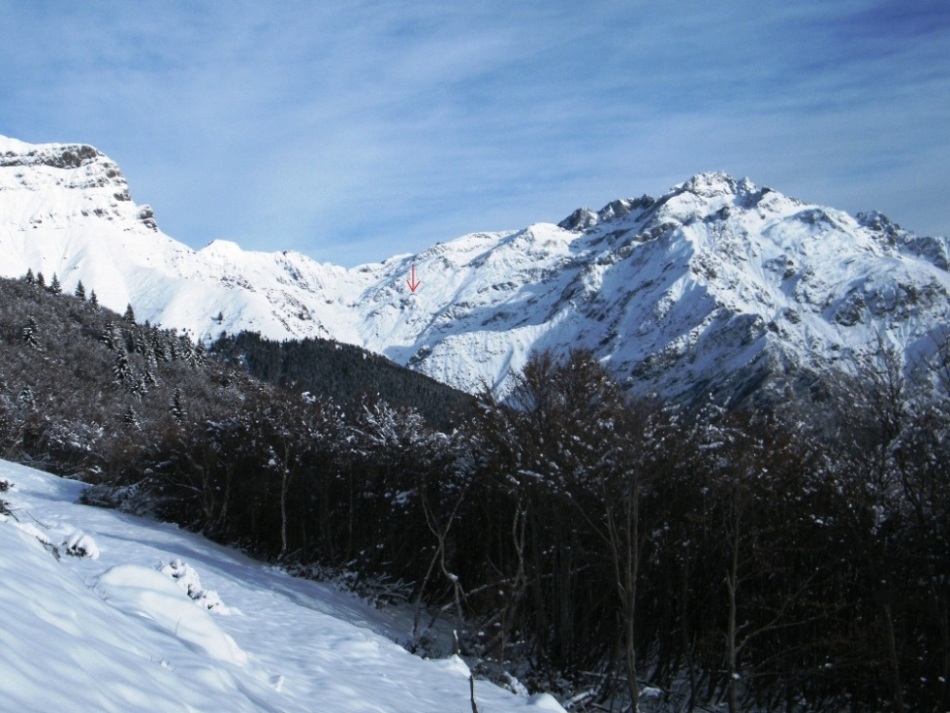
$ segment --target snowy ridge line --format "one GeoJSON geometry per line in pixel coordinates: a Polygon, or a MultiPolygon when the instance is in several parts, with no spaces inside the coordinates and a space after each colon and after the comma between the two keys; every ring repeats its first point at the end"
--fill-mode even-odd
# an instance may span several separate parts
{"type": "Polygon", "coordinates": [[[633,393],[687,399],[714,392],[723,400],[740,401],[759,389],[813,381],[816,374],[845,371],[884,342],[910,361],[927,356],[936,331],[950,320],[950,239],[916,236],[875,211],[854,216],[720,173],[700,173],[660,196],[612,201],[598,211],[581,208],[557,224],[539,223],[517,231],[472,233],[421,251],[350,269],[316,262],[296,252],[249,252],[221,239],[196,252],[161,232],[149,207],[136,205],[118,168],[96,149],[50,144],[35,146],[3,138],[0,142],[0,274],[19,278],[29,269],[57,275],[68,292],[81,280],[105,305],[120,312],[131,303],[140,319],[187,331],[197,338],[214,338],[221,332],[256,331],[271,339],[320,337],[360,346],[473,394],[487,384],[503,397],[511,387],[511,374],[522,368],[533,350],[590,349],[633,393]],[[413,269],[422,286],[412,293],[406,283],[413,269]]]}

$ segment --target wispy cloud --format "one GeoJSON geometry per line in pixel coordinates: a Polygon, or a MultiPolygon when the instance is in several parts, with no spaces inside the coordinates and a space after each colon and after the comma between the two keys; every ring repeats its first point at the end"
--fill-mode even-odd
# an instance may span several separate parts
{"type": "Polygon", "coordinates": [[[33,141],[87,140],[116,158],[129,177],[137,201],[153,203],[165,231],[196,246],[221,235],[258,250],[293,248],[346,265],[418,249],[467,231],[513,228],[538,220],[558,220],[579,204],[599,205],[616,197],[662,190],[700,170],[724,169],[806,198],[853,210],[878,207],[909,227],[927,232],[950,232],[945,203],[931,198],[948,193],[950,146],[950,7],[942,0],[907,3],[849,0],[765,4],[744,0],[663,4],[639,2],[389,2],[164,2],[28,3],[0,0],[4,42],[0,43],[0,132],[33,141]]]}

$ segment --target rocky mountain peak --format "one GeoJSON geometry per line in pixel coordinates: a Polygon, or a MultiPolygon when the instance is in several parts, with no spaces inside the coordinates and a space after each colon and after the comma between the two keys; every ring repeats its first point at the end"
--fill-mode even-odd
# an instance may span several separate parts
{"type": "Polygon", "coordinates": [[[560,228],[571,231],[582,231],[590,228],[598,223],[598,215],[588,208],[582,207],[572,212],[569,216],[561,221],[557,224],[560,228]]]}
{"type": "Polygon", "coordinates": [[[85,144],[30,144],[0,135],[0,190],[7,192],[7,197],[21,208],[25,205],[14,198],[15,192],[23,190],[47,196],[46,205],[43,210],[26,218],[27,222],[48,221],[59,221],[60,227],[65,227],[77,212],[82,216],[108,220],[135,220],[154,232],[157,227],[151,207],[146,205],[136,206],[132,200],[128,185],[117,164],[93,146],[85,144]]]}
{"type": "Polygon", "coordinates": [[[752,194],[758,191],[758,187],[747,178],[737,179],[726,173],[721,172],[707,172],[696,174],[685,182],[674,187],[671,192],[676,193],[689,192],[701,197],[712,198],[723,196],[736,196],[752,194]]]}
{"type": "Polygon", "coordinates": [[[106,162],[115,169],[115,174],[119,174],[118,168],[93,146],[82,144],[30,144],[11,138],[0,136],[0,166],[45,166],[61,169],[74,169],[100,162],[106,162]]]}
{"type": "Polygon", "coordinates": [[[106,305],[122,311],[131,302],[140,318],[188,330],[197,337],[249,330],[271,338],[327,337],[369,349],[461,389],[475,391],[488,384],[501,396],[533,350],[585,348],[609,365],[632,391],[672,397],[714,393],[740,399],[771,380],[800,379],[848,364],[878,348],[882,334],[909,357],[918,355],[950,321],[950,241],[919,237],[875,213],[854,218],[832,208],[802,202],[721,172],[697,174],[656,200],[648,196],[612,201],[596,211],[580,207],[558,225],[539,223],[520,231],[470,234],[419,252],[348,270],[291,253],[251,253],[223,240],[196,252],[160,233],[147,206],[134,205],[116,166],[94,148],[77,145],[30,145],[2,138],[0,150],[0,274],[18,278],[30,268],[58,274],[66,291],[80,279],[106,305]],[[405,283],[414,269],[422,287],[410,294],[405,283]]]}
{"type": "Polygon", "coordinates": [[[598,225],[615,221],[623,218],[635,211],[648,209],[656,203],[655,199],[647,195],[643,195],[639,198],[633,199],[620,199],[612,201],[596,212],[585,207],[576,209],[572,214],[557,224],[560,228],[571,231],[586,231],[598,225]]]}

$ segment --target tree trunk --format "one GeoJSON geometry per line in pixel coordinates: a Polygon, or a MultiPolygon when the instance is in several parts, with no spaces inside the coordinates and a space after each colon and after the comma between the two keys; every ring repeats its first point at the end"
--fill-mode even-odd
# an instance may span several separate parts
{"type": "Polygon", "coordinates": [[[635,637],[636,596],[639,570],[639,484],[634,482],[626,504],[626,554],[624,591],[625,649],[625,656],[632,713],[639,713],[639,689],[637,677],[637,663],[635,637]]]}
{"type": "Polygon", "coordinates": [[[891,608],[889,601],[884,601],[882,605],[882,611],[888,655],[894,708],[895,713],[903,713],[904,707],[895,632],[891,608]]]}
{"type": "Polygon", "coordinates": [[[686,660],[690,693],[686,712],[691,713],[695,708],[697,701],[697,685],[694,656],[695,642],[691,640],[687,626],[688,616],[689,570],[689,561],[690,553],[685,554],[682,575],[682,587],[680,597],[679,608],[681,643],[686,660]]]}
{"type": "Polygon", "coordinates": [[[287,554],[288,547],[288,527],[287,504],[290,476],[286,465],[282,470],[282,475],[280,499],[281,533],[281,543],[280,558],[287,554]]]}
{"type": "Polygon", "coordinates": [[[726,577],[726,585],[728,600],[727,643],[728,683],[728,704],[730,713],[739,713],[738,693],[739,675],[737,668],[737,604],[738,570],[740,539],[739,533],[740,525],[740,519],[738,509],[733,512],[733,527],[729,568],[726,577]]]}
{"type": "Polygon", "coordinates": [[[639,690],[636,665],[637,666],[635,645],[634,641],[635,631],[633,605],[631,605],[625,615],[626,622],[625,643],[625,662],[627,671],[629,695],[631,700],[631,713],[639,713],[639,690]]]}

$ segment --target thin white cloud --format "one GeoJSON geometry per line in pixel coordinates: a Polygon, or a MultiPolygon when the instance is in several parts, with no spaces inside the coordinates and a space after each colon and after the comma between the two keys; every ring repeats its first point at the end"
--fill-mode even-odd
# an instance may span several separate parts
{"type": "Polygon", "coordinates": [[[950,232],[945,204],[921,198],[950,190],[945,166],[950,156],[950,9],[943,0],[902,3],[850,0],[764,4],[747,0],[661,4],[641,2],[520,3],[362,2],[203,3],[28,3],[0,0],[5,29],[1,51],[0,132],[35,141],[89,140],[121,162],[138,201],[151,202],[167,232],[195,245],[223,235],[255,249],[296,249],[345,264],[416,250],[471,230],[515,228],[536,220],[558,220],[579,204],[599,205],[619,196],[660,191],[700,170],[724,169],[799,196],[849,209],[882,208],[908,227],[930,232],[950,232]]]}

